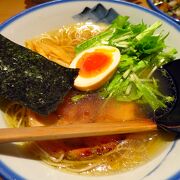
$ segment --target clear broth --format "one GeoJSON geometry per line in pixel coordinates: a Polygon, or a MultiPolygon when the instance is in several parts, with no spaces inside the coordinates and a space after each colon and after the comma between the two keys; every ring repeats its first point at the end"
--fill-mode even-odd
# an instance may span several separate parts
{"type": "MultiPolygon", "coordinates": [[[[169,143],[169,142],[173,140],[173,136],[159,131],[151,132],[121,135],[115,135],[96,137],[49,141],[38,142],[31,144],[30,149],[33,150],[35,155],[46,163],[64,171],[86,175],[106,175],[126,171],[143,164],[149,161],[164,150],[169,143]]],[[[64,103],[60,105],[56,112],[47,117],[43,117],[29,111],[28,126],[55,125],[83,123],[98,122],[102,121],[105,122],[131,121],[135,118],[141,118],[146,116],[138,105],[134,103],[126,103],[118,102],[113,99],[106,101],[100,98],[95,94],[90,94],[77,102],[72,102],[71,97],[75,95],[74,92],[67,96],[64,103]]]]}

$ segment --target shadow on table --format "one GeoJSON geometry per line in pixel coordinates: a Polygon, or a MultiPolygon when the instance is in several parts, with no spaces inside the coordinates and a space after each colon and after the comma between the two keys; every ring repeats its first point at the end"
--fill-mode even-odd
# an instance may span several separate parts
{"type": "Polygon", "coordinates": [[[36,5],[50,1],[53,1],[51,0],[25,0],[25,7],[26,9],[36,5]]]}

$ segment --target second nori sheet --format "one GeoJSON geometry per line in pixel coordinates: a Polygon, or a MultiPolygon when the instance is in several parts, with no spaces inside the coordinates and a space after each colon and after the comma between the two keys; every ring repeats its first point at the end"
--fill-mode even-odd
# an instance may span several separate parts
{"type": "Polygon", "coordinates": [[[36,112],[43,115],[47,115],[48,114],[56,109],[59,103],[63,101],[64,97],[73,86],[74,80],[78,73],[78,69],[72,69],[63,67],[55,63],[48,60],[44,57],[35,52],[32,51],[11,41],[0,34],[0,96],[10,100],[17,101],[36,112]]]}

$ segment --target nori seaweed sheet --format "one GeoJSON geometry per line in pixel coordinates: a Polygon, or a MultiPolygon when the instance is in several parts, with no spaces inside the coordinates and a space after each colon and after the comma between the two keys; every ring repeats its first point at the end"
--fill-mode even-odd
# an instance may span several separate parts
{"type": "Polygon", "coordinates": [[[78,69],[72,69],[63,67],[53,62],[48,60],[44,57],[35,52],[32,51],[11,41],[0,34],[0,96],[9,100],[16,101],[38,113],[43,115],[47,115],[52,112],[56,110],[57,106],[62,102],[65,96],[73,86],[74,80],[78,73],[78,69]]]}

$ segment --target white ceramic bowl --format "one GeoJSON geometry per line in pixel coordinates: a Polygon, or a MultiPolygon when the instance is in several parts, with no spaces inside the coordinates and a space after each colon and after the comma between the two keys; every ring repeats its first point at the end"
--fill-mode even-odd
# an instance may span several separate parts
{"type": "MultiPolygon", "coordinates": [[[[87,6],[92,7],[101,2],[106,8],[113,8],[120,14],[130,16],[130,21],[137,23],[143,21],[148,24],[151,24],[158,20],[162,21],[163,23],[162,29],[170,33],[166,43],[171,46],[176,47],[179,53],[177,56],[180,57],[180,41],[178,40],[180,33],[180,27],[168,18],[154,12],[133,4],[128,3],[121,1],[109,0],[99,1],[90,1],[57,0],[34,7],[23,12],[3,23],[0,27],[0,33],[18,43],[23,45],[25,40],[33,37],[42,33],[59,27],[66,24],[70,24],[74,22],[73,16],[79,13],[87,6]]],[[[170,144],[160,155],[146,164],[131,171],[104,177],[88,177],[63,173],[40,162],[24,156],[16,145],[12,144],[8,144],[0,145],[0,176],[2,176],[6,179],[24,179],[37,180],[41,179],[46,180],[64,179],[69,180],[82,180],[93,179],[102,180],[106,179],[111,180],[121,179],[136,180],[142,179],[151,180],[162,180],[167,179],[176,180],[180,179],[180,141],[177,139],[170,144]]],[[[6,127],[5,123],[1,114],[0,115],[0,127],[6,127]]]]}

